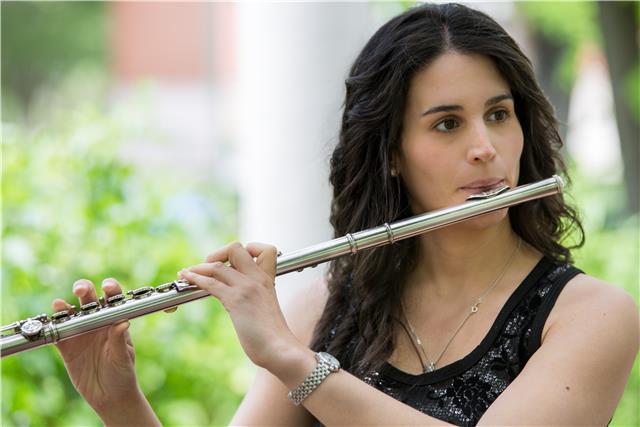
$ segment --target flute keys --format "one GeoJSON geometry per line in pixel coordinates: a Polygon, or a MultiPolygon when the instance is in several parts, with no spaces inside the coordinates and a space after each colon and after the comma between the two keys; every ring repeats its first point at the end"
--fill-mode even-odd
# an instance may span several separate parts
{"type": "Polygon", "coordinates": [[[20,328],[20,332],[28,339],[33,339],[38,337],[42,331],[44,324],[40,320],[36,319],[29,319],[23,323],[20,328]]]}
{"type": "Polygon", "coordinates": [[[155,289],[156,291],[160,293],[164,293],[169,291],[175,288],[174,282],[170,282],[157,286],[155,289]]]}
{"type": "Polygon", "coordinates": [[[146,286],[137,289],[128,291],[127,294],[131,295],[133,299],[140,299],[149,296],[154,292],[154,288],[150,286],[146,286]]]}
{"type": "Polygon", "coordinates": [[[114,295],[106,299],[106,304],[107,306],[112,307],[120,305],[124,303],[126,298],[126,295],[125,295],[121,293],[121,294],[114,295]]]}
{"type": "Polygon", "coordinates": [[[90,314],[98,311],[100,307],[100,306],[98,302],[92,302],[80,306],[80,310],[82,315],[90,314]]]}
{"type": "Polygon", "coordinates": [[[51,315],[51,321],[54,323],[59,323],[63,322],[69,318],[71,314],[71,310],[62,310],[51,315]]]}

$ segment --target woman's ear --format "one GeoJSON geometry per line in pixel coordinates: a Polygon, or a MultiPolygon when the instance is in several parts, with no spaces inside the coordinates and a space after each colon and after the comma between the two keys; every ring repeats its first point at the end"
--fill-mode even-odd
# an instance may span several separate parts
{"type": "Polygon", "coordinates": [[[399,171],[397,165],[397,156],[394,152],[391,156],[391,159],[389,165],[390,176],[395,178],[399,176],[399,171]]]}

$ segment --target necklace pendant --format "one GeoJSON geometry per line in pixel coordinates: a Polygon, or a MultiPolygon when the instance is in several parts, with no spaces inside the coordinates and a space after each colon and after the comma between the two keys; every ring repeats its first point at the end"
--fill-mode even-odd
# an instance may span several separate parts
{"type": "Polygon", "coordinates": [[[427,368],[428,372],[433,372],[435,369],[435,367],[434,363],[431,362],[429,363],[427,368]]]}

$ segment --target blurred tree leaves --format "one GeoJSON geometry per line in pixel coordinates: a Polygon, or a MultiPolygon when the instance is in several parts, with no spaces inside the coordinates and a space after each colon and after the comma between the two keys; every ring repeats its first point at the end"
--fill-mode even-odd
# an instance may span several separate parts
{"type": "Polygon", "coordinates": [[[561,124],[561,133],[564,138],[566,129],[562,124],[568,121],[569,96],[577,70],[579,52],[587,45],[598,45],[607,58],[615,105],[614,112],[620,138],[619,142],[622,156],[626,197],[620,205],[628,216],[638,213],[640,200],[638,194],[639,178],[638,171],[640,158],[638,145],[640,137],[638,107],[640,103],[638,49],[637,35],[640,18],[640,2],[546,2],[532,1],[516,3],[528,23],[539,51],[537,69],[542,86],[554,105],[561,124]]]}
{"type": "Polygon", "coordinates": [[[105,39],[106,21],[104,13],[105,2],[58,2],[38,1],[34,2],[4,1],[0,3],[1,14],[2,72],[3,100],[10,90],[19,101],[15,103],[3,102],[3,112],[9,107],[27,107],[38,89],[48,82],[56,80],[72,69],[80,62],[90,63],[102,68],[106,65],[106,52],[105,39]]]}
{"type": "MultiPolygon", "coordinates": [[[[188,168],[177,165],[174,170],[145,176],[123,156],[122,141],[136,139],[162,141],[164,137],[147,124],[145,113],[150,106],[142,91],[137,104],[126,110],[107,107],[105,2],[2,2],[2,163],[2,324],[51,310],[50,303],[57,296],[72,301],[71,284],[82,276],[98,284],[105,277],[117,277],[127,289],[174,280],[177,269],[200,261],[207,251],[236,238],[236,195],[211,180],[205,183],[190,179],[188,168]]],[[[245,391],[252,371],[242,352],[225,310],[213,299],[190,303],[171,315],[160,313],[132,321],[131,332],[137,351],[137,370],[142,387],[165,425],[202,425],[227,423],[245,391]]],[[[2,425],[74,426],[100,425],[100,421],[71,386],[55,348],[46,347],[2,360],[2,425]]]]}
{"type": "MultiPolygon", "coordinates": [[[[3,121],[2,228],[2,324],[49,311],[51,302],[56,296],[72,301],[71,286],[77,278],[88,278],[98,285],[103,278],[116,277],[129,289],[145,285],[157,285],[174,279],[179,268],[200,262],[208,250],[234,239],[236,228],[236,198],[233,192],[210,180],[204,184],[189,178],[188,167],[153,175],[143,175],[123,157],[122,141],[136,138],[159,139],[144,123],[144,113],[132,120],[130,112],[103,106],[106,80],[91,67],[77,66],[56,84],[36,92],[30,113],[36,126],[29,127],[22,121],[3,121]]],[[[228,421],[247,387],[252,370],[238,343],[227,313],[213,298],[188,304],[172,314],[159,313],[132,321],[131,331],[137,351],[137,369],[142,387],[165,425],[199,425],[222,424],[228,421]]],[[[56,350],[49,347],[10,357],[2,360],[2,425],[41,425],[46,426],[101,425],[97,418],[72,387],[56,350]]],[[[147,104],[142,93],[140,102],[132,108],[142,112],[147,104]]]]}
{"type": "Polygon", "coordinates": [[[601,44],[599,28],[597,24],[597,5],[593,2],[578,2],[574,1],[562,2],[548,2],[529,1],[516,3],[533,31],[540,33],[546,38],[552,40],[563,46],[562,57],[554,77],[567,92],[571,87],[575,79],[577,62],[576,57],[581,47],[586,43],[601,44]]]}
{"type": "MultiPolygon", "coordinates": [[[[2,324],[49,311],[54,297],[72,298],[71,284],[82,276],[98,284],[105,277],[117,277],[128,289],[145,285],[156,285],[173,279],[180,268],[200,261],[205,254],[189,236],[207,234],[212,248],[235,238],[235,194],[211,182],[203,186],[169,174],[151,177],[137,174],[134,166],[123,159],[121,141],[152,133],[139,122],[131,123],[126,112],[105,109],[100,101],[86,94],[101,94],[105,81],[90,73],[80,71],[69,74],[70,82],[63,82],[46,97],[56,108],[39,110],[36,129],[17,123],[3,122],[3,195],[2,324]],[[194,208],[209,214],[195,224],[192,220],[194,208]],[[70,93],[85,93],[81,100],[70,93]]],[[[190,303],[171,315],[160,313],[132,321],[132,334],[138,354],[138,371],[141,385],[166,425],[201,425],[226,423],[247,387],[251,370],[241,350],[226,312],[214,299],[190,303]]],[[[73,389],[53,348],[45,348],[10,357],[2,361],[2,425],[99,425],[98,419],[73,389]]]]}
{"type": "MultiPolygon", "coordinates": [[[[234,193],[210,182],[205,186],[169,175],[150,177],[137,174],[134,166],[123,159],[121,142],[142,133],[148,137],[152,133],[138,122],[128,126],[127,112],[109,111],[87,93],[99,94],[105,82],[90,73],[79,71],[68,75],[72,82],[62,82],[55,96],[46,98],[57,108],[40,111],[35,129],[17,123],[3,122],[3,195],[2,324],[51,310],[50,303],[55,296],[71,300],[71,284],[82,276],[98,284],[105,277],[117,277],[128,289],[144,285],[156,285],[173,279],[180,268],[200,261],[205,253],[190,239],[195,233],[208,235],[211,248],[235,238],[236,201],[234,193]],[[210,214],[196,224],[191,221],[193,208],[210,214]],[[81,100],[69,94],[65,87],[85,94],[81,100]]],[[[159,313],[132,322],[132,335],[138,352],[138,370],[141,384],[166,425],[225,423],[237,405],[248,383],[250,372],[226,312],[214,299],[191,303],[171,315],[159,313]]],[[[69,383],[60,360],[51,347],[10,357],[2,361],[2,425],[99,425],[99,421],[69,383]]]]}
{"type": "Polygon", "coordinates": [[[640,212],[640,174],[638,170],[640,166],[640,116],[638,116],[636,107],[640,98],[640,93],[636,90],[639,77],[638,72],[640,65],[640,48],[638,38],[638,10],[640,10],[640,2],[598,2],[600,25],[602,29],[606,57],[611,78],[615,106],[614,110],[620,141],[620,146],[624,167],[624,179],[627,190],[627,212],[632,214],[640,212]]]}

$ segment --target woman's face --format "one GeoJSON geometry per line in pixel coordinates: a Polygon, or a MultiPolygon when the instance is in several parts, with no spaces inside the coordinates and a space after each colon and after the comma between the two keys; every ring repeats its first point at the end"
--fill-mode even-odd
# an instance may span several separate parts
{"type": "Polygon", "coordinates": [[[490,59],[480,55],[450,52],[440,56],[427,67],[414,76],[410,86],[404,118],[403,136],[400,151],[394,159],[394,165],[408,190],[413,213],[419,213],[463,203],[469,195],[489,190],[504,184],[515,187],[518,181],[519,161],[523,147],[523,133],[515,112],[509,86],[490,59]]]}

